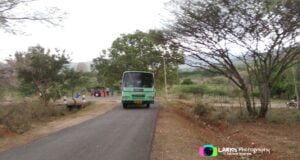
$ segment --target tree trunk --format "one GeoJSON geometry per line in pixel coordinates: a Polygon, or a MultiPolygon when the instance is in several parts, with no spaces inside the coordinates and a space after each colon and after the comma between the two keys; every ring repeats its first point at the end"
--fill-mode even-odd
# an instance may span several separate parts
{"type": "Polygon", "coordinates": [[[71,93],[72,99],[74,103],[75,106],[77,103],[76,99],[74,97],[74,92],[75,92],[73,88],[71,92],[73,93],[71,93]]]}
{"type": "Polygon", "coordinates": [[[260,89],[260,95],[261,107],[259,115],[259,118],[265,118],[268,110],[268,107],[270,103],[270,86],[267,84],[261,84],[260,89]]]}
{"type": "Polygon", "coordinates": [[[252,76],[253,72],[251,72],[249,67],[247,65],[246,69],[247,68],[249,83],[250,87],[250,91],[252,100],[253,116],[256,116],[257,112],[256,113],[256,108],[255,108],[256,106],[254,94],[254,85],[252,80],[253,80],[252,76]]]}
{"type": "Polygon", "coordinates": [[[247,89],[243,89],[243,95],[246,105],[247,110],[249,115],[252,116],[253,114],[253,109],[251,105],[251,98],[247,89]]]}
{"type": "Polygon", "coordinates": [[[296,98],[296,103],[297,101],[296,105],[297,103],[297,107],[300,111],[300,107],[299,103],[300,103],[298,90],[297,85],[296,74],[295,69],[296,68],[292,67],[292,73],[293,77],[294,87],[296,98]]]}

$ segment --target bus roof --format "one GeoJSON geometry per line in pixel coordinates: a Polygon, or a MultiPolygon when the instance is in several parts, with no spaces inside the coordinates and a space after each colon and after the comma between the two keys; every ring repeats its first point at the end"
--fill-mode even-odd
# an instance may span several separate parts
{"type": "Polygon", "coordinates": [[[152,72],[146,71],[126,71],[122,74],[127,73],[132,73],[130,72],[137,73],[147,73],[154,74],[152,72]]]}

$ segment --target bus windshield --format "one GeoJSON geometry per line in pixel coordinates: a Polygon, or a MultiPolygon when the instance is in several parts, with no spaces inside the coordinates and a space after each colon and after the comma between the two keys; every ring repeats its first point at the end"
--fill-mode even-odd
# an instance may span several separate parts
{"type": "Polygon", "coordinates": [[[123,81],[124,87],[131,87],[148,88],[152,88],[153,86],[154,81],[153,78],[153,74],[151,73],[132,72],[126,72],[125,74],[124,72],[123,81]]]}

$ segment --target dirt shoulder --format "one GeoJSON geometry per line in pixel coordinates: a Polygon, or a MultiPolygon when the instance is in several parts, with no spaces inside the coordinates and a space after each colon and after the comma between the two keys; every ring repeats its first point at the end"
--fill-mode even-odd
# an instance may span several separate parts
{"type": "Polygon", "coordinates": [[[66,128],[70,127],[88,120],[105,113],[111,110],[119,104],[119,102],[117,101],[105,101],[101,102],[95,102],[93,105],[83,109],[76,113],[72,114],[62,117],[50,120],[49,122],[34,122],[32,125],[31,130],[20,135],[18,134],[13,133],[6,129],[2,126],[0,126],[1,135],[5,135],[0,138],[0,152],[28,143],[36,139],[46,136],[50,134],[66,128]]]}
{"type": "Polygon", "coordinates": [[[281,124],[271,124],[263,121],[251,122],[245,122],[233,125],[224,123],[212,124],[204,120],[200,120],[190,114],[192,107],[190,104],[185,104],[181,102],[173,102],[173,104],[162,104],[163,106],[160,112],[157,122],[156,130],[151,157],[151,160],[196,160],[203,159],[198,154],[198,149],[205,144],[212,144],[218,147],[233,147],[256,148],[267,148],[271,149],[271,154],[255,154],[252,156],[226,156],[221,153],[213,159],[270,159],[274,160],[279,159],[284,159],[293,160],[300,159],[300,154],[296,151],[299,151],[300,147],[299,137],[300,129],[299,125],[292,126],[288,126],[281,124]]]}

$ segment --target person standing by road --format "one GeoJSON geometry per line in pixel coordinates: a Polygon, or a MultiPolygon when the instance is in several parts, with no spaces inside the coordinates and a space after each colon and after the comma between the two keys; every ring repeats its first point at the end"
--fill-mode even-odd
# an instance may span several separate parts
{"type": "Polygon", "coordinates": [[[106,88],[106,95],[109,96],[110,89],[108,88],[106,88]]]}

